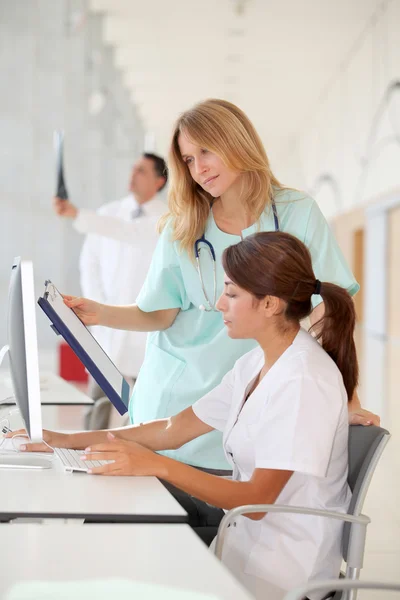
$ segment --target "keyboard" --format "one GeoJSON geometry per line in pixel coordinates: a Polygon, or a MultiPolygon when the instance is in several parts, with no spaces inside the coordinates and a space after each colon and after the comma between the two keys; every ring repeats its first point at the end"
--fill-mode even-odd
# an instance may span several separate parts
{"type": "Polygon", "coordinates": [[[81,456],[85,454],[85,451],[81,450],[77,450],[61,448],[54,448],[55,453],[61,461],[66,471],[75,471],[86,472],[90,469],[104,465],[114,461],[104,460],[100,461],[92,460],[94,461],[87,460],[85,461],[81,460],[81,456]]]}

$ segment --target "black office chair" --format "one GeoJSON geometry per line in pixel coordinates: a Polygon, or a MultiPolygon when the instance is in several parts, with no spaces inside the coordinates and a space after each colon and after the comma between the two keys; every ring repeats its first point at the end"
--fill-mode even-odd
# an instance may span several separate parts
{"type": "MultiPolygon", "coordinates": [[[[365,499],[373,474],[390,436],[388,430],[375,426],[350,425],[349,431],[348,453],[349,457],[348,484],[353,494],[347,514],[330,511],[318,510],[300,507],[286,506],[273,504],[251,505],[238,507],[226,513],[219,526],[215,549],[216,556],[221,559],[227,527],[240,515],[256,512],[273,512],[314,515],[341,520],[344,522],[342,542],[342,555],[346,565],[345,577],[353,581],[358,581],[360,572],[363,564],[367,526],[370,522],[370,518],[361,513],[365,499]]],[[[330,596],[333,600],[356,600],[357,589],[343,588],[333,592],[330,596]]],[[[335,581],[331,581],[331,589],[335,591],[335,581]]]]}

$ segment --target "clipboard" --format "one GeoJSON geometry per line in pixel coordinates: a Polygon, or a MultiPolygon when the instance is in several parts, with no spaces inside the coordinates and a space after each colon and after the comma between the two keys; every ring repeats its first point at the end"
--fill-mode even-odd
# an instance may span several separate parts
{"type": "Polygon", "coordinates": [[[51,322],[51,327],[57,335],[61,335],[74,352],[121,415],[127,413],[130,396],[130,390],[129,385],[117,368],[100,345],[72,309],[66,306],[60,293],[52,282],[49,280],[45,282],[45,292],[37,301],[39,305],[51,322]]]}
{"type": "Polygon", "coordinates": [[[63,158],[64,138],[64,131],[54,131],[54,146],[56,154],[56,176],[57,180],[56,189],[56,197],[65,200],[69,199],[68,192],[66,186],[64,174],[63,158]]]}

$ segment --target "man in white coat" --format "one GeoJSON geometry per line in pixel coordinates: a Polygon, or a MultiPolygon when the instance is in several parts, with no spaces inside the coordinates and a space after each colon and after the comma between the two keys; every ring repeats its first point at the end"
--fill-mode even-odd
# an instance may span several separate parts
{"type": "MultiPolygon", "coordinates": [[[[156,196],[167,184],[167,168],[164,160],[157,155],[146,153],[133,165],[129,188],[131,192],[125,198],[103,205],[96,213],[108,218],[103,220],[104,235],[89,233],[86,237],[80,257],[80,275],[82,295],[100,302],[110,304],[129,304],[134,303],[145,279],[158,238],[156,226],[158,220],[166,211],[166,204],[156,196]]],[[[101,327],[92,327],[93,334],[132,387],[136,379],[144,357],[145,345],[147,334],[101,327]]],[[[95,401],[95,407],[87,414],[85,426],[89,429],[99,429],[108,427],[111,415],[115,416],[115,411],[111,412],[112,406],[96,383],[91,378],[88,392],[95,401]]],[[[85,209],[78,209],[68,200],[54,198],[54,211],[60,216],[73,219],[75,228],[82,233],[90,232],[90,224],[97,214],[85,209]]]]}

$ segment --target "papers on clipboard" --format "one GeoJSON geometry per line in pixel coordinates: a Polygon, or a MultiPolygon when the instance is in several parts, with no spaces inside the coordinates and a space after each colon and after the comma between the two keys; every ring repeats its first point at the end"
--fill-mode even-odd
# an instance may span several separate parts
{"type": "Polygon", "coordinates": [[[66,186],[64,174],[63,159],[64,136],[64,132],[60,131],[54,131],[54,146],[56,154],[56,175],[57,179],[56,196],[61,199],[68,199],[68,194],[66,186]]]}
{"type": "Polygon", "coordinates": [[[51,326],[55,333],[61,335],[82,362],[121,415],[127,412],[130,394],[129,385],[108,356],[73,310],[66,306],[60,293],[51,281],[47,280],[44,295],[38,299],[38,303],[51,322],[51,326]]]}

